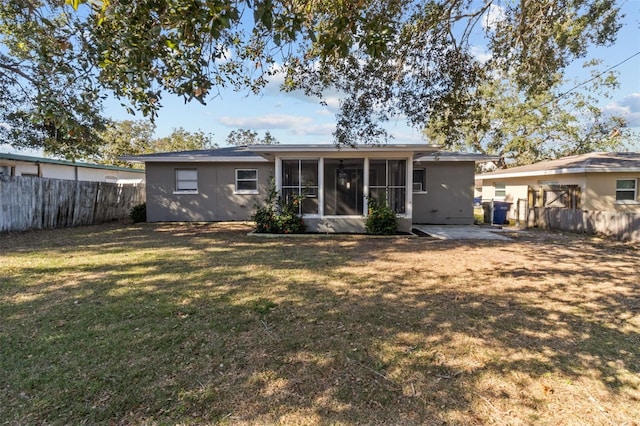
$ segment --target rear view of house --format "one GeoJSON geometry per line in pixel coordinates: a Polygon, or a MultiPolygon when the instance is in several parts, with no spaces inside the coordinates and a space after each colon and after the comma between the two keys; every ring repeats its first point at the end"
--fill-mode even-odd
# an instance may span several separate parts
{"type": "Polygon", "coordinates": [[[299,208],[309,232],[363,232],[367,209],[368,197],[384,197],[397,215],[400,230],[409,231],[413,223],[455,224],[473,224],[473,181],[476,161],[487,161],[483,156],[443,153],[435,145],[399,145],[344,147],[340,148],[333,145],[256,145],[245,147],[233,147],[210,150],[164,153],[122,158],[128,161],[145,162],[147,185],[147,219],[152,222],[165,221],[211,221],[248,220],[253,212],[255,204],[264,198],[272,181],[285,200],[301,193],[305,197],[299,208]]]}

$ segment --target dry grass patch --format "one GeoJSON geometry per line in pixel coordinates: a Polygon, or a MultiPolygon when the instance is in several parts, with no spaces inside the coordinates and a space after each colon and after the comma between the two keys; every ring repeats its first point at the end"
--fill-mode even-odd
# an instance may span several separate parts
{"type": "Polygon", "coordinates": [[[424,239],[382,239],[353,236],[300,239],[247,237],[248,224],[188,224],[124,226],[115,225],[0,235],[0,367],[0,417],[5,424],[60,423],[181,424],[381,424],[635,424],[640,416],[640,264],[635,246],[590,238],[533,232],[515,235],[512,241],[447,242],[424,239]]]}

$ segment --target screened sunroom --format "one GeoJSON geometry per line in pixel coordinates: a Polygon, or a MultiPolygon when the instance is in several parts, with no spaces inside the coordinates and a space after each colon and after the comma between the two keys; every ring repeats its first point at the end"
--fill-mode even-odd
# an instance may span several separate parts
{"type": "Polygon", "coordinates": [[[299,208],[309,230],[320,232],[363,232],[367,210],[367,197],[384,198],[392,209],[398,214],[399,229],[408,231],[411,227],[413,172],[413,158],[438,149],[432,145],[412,145],[372,146],[338,149],[333,146],[301,146],[282,145],[278,146],[251,146],[250,150],[275,161],[275,177],[276,186],[286,201],[298,195],[303,195],[299,208]]]}

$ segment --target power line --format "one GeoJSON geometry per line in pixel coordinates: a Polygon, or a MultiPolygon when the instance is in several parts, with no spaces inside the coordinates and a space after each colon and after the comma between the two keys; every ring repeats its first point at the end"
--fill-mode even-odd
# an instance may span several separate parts
{"type": "Polygon", "coordinates": [[[578,88],[585,85],[594,80],[598,78],[621,65],[630,60],[636,56],[640,55],[640,50],[620,62],[612,66],[591,78],[578,84],[569,90],[560,94],[556,96],[555,100],[559,99],[572,92],[578,88]]]}

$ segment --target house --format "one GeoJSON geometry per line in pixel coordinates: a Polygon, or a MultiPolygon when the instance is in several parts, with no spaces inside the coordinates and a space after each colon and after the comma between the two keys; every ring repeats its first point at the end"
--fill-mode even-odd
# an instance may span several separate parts
{"type": "Polygon", "coordinates": [[[594,212],[607,212],[640,214],[640,153],[604,153],[600,152],[573,156],[479,175],[475,178],[482,182],[482,201],[501,201],[512,203],[507,218],[516,219],[528,216],[524,209],[539,207],[555,207],[594,212]]]}
{"type": "Polygon", "coordinates": [[[413,223],[436,224],[473,224],[473,192],[475,163],[493,159],[482,155],[443,153],[435,145],[359,145],[354,148],[331,145],[284,145],[258,145],[207,150],[163,153],[123,157],[127,161],[144,163],[146,171],[147,209],[147,220],[151,222],[166,221],[214,221],[249,220],[257,201],[264,199],[272,180],[280,193],[286,200],[299,193],[305,196],[299,208],[309,232],[363,232],[367,207],[367,196],[383,196],[398,215],[399,230],[409,231],[413,223]]]}
{"type": "Polygon", "coordinates": [[[67,180],[121,183],[143,183],[145,178],[144,170],[129,168],[94,164],[21,155],[6,153],[0,153],[0,176],[32,176],[67,180]]]}

